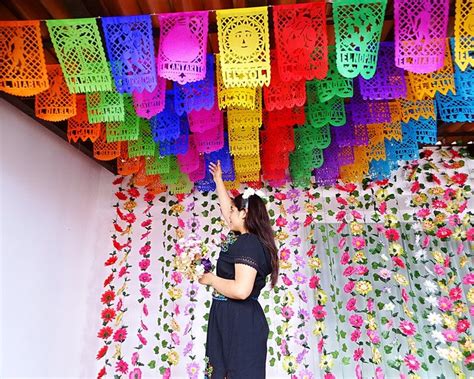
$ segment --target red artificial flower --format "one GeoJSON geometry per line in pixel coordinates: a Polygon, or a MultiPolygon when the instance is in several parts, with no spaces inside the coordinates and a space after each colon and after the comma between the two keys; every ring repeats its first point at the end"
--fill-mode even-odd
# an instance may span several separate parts
{"type": "Polygon", "coordinates": [[[110,274],[105,280],[103,286],[105,287],[110,284],[113,280],[114,278],[114,274],[110,274]]]}
{"type": "Polygon", "coordinates": [[[125,194],[121,191],[119,191],[115,193],[115,196],[120,200],[126,200],[127,198],[126,194],[125,194]]]}
{"type": "Polygon", "coordinates": [[[106,372],[105,365],[99,372],[97,376],[97,379],[100,379],[106,375],[106,372]]]}
{"type": "Polygon", "coordinates": [[[275,194],[275,198],[280,201],[285,200],[287,198],[285,193],[281,192],[279,192],[275,194]]]}
{"type": "Polygon", "coordinates": [[[314,253],[316,248],[316,245],[312,245],[310,249],[308,250],[307,255],[309,257],[313,256],[314,253]]]}
{"type": "Polygon", "coordinates": [[[460,157],[459,152],[455,150],[451,150],[450,153],[451,153],[451,157],[454,158],[458,158],[460,157]]]}
{"type": "Polygon", "coordinates": [[[129,189],[128,192],[129,195],[134,198],[138,198],[140,196],[140,192],[134,187],[133,187],[129,189]]]}
{"type": "Polygon", "coordinates": [[[401,237],[396,229],[389,229],[385,231],[385,234],[386,238],[390,241],[396,241],[401,237]]]}
{"type": "Polygon", "coordinates": [[[460,186],[463,186],[465,183],[468,177],[468,175],[464,173],[458,173],[454,175],[451,178],[452,181],[460,186]]]}
{"type": "Polygon", "coordinates": [[[424,151],[423,149],[423,157],[425,158],[429,158],[433,153],[433,151],[429,149],[425,149],[424,151]]]}
{"type": "Polygon", "coordinates": [[[462,290],[460,287],[456,286],[449,291],[449,295],[450,299],[454,301],[459,300],[462,298],[462,290]]]}
{"type": "Polygon", "coordinates": [[[436,235],[437,237],[442,239],[447,238],[452,235],[452,231],[449,228],[445,227],[440,227],[436,233],[436,235]]]}
{"type": "Polygon", "coordinates": [[[101,317],[105,323],[107,323],[111,321],[115,318],[116,313],[114,312],[116,311],[111,308],[104,308],[101,313],[101,317]]]}
{"type": "Polygon", "coordinates": [[[456,329],[458,333],[462,333],[469,329],[470,325],[470,322],[466,319],[460,319],[457,324],[456,329]]]}
{"type": "Polygon", "coordinates": [[[430,176],[432,181],[439,185],[441,185],[441,181],[440,180],[436,175],[432,174],[430,176]]]}
{"type": "Polygon", "coordinates": [[[101,301],[103,304],[107,304],[112,302],[115,298],[115,292],[111,290],[108,290],[102,294],[101,301]]]}
{"type": "Polygon", "coordinates": [[[124,215],[118,206],[117,205],[117,210],[116,208],[117,215],[121,218],[119,219],[125,220],[124,215]]]}
{"type": "Polygon", "coordinates": [[[312,313],[316,320],[323,320],[326,315],[326,311],[325,311],[323,306],[319,305],[317,305],[313,307],[312,313]]]}
{"type": "Polygon", "coordinates": [[[124,220],[131,224],[135,223],[136,217],[134,213],[130,213],[128,214],[124,217],[124,220]]]}
{"type": "Polygon", "coordinates": [[[99,351],[97,354],[96,359],[96,360],[100,360],[103,356],[104,357],[107,352],[108,348],[107,344],[106,346],[105,344],[99,351]]]}
{"type": "Polygon", "coordinates": [[[309,226],[312,222],[313,220],[312,216],[308,215],[307,215],[305,220],[304,223],[304,227],[305,227],[309,226]]]}
{"type": "Polygon", "coordinates": [[[178,202],[182,202],[184,200],[185,196],[184,194],[177,194],[176,197],[178,202]]]}
{"type": "Polygon", "coordinates": [[[146,227],[150,225],[151,225],[152,221],[153,220],[149,219],[147,220],[142,222],[141,225],[142,227],[146,227]]]}
{"type": "Polygon", "coordinates": [[[114,239],[113,242],[113,244],[114,248],[120,251],[122,250],[123,246],[114,239]]]}
{"type": "Polygon", "coordinates": [[[279,216],[276,221],[276,225],[279,227],[283,227],[284,226],[288,224],[286,223],[288,223],[286,219],[281,216],[279,216]]]}
{"type": "Polygon", "coordinates": [[[393,260],[394,264],[402,268],[405,268],[405,265],[402,259],[396,256],[392,257],[392,262],[393,260]]]}
{"type": "Polygon", "coordinates": [[[144,196],[144,200],[147,202],[152,202],[154,200],[155,196],[153,193],[149,192],[147,192],[144,196]]]}
{"type": "Polygon", "coordinates": [[[336,200],[339,204],[344,205],[344,206],[348,204],[348,203],[345,199],[340,196],[338,196],[337,195],[336,200]]]}
{"type": "Polygon", "coordinates": [[[346,214],[346,212],[342,210],[338,212],[335,217],[338,222],[342,221],[344,218],[346,214]]]}
{"type": "Polygon", "coordinates": [[[415,181],[412,185],[410,189],[411,192],[414,193],[418,192],[420,189],[420,183],[417,181],[415,181]]]}
{"type": "Polygon", "coordinates": [[[103,339],[107,339],[112,335],[113,331],[113,330],[111,327],[107,326],[102,328],[101,328],[98,333],[98,337],[103,339]]]}
{"type": "Polygon", "coordinates": [[[109,257],[104,263],[105,266],[109,266],[114,264],[117,260],[117,255],[112,255],[114,256],[109,257]]]}
{"type": "Polygon", "coordinates": [[[117,222],[114,222],[114,229],[118,232],[120,233],[123,232],[123,229],[119,226],[117,222]]]}
{"type": "Polygon", "coordinates": [[[124,179],[124,178],[125,177],[121,176],[117,178],[113,181],[113,185],[117,185],[122,183],[124,179]]]}
{"type": "Polygon", "coordinates": [[[388,184],[389,182],[389,180],[387,179],[382,180],[376,181],[376,184],[379,186],[384,186],[388,184]]]}

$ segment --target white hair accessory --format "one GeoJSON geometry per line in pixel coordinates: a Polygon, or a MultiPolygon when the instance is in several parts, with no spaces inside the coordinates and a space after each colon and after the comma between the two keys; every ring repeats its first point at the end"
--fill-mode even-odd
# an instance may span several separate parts
{"type": "Polygon", "coordinates": [[[245,189],[243,193],[242,198],[247,200],[250,196],[255,195],[259,196],[262,200],[266,200],[266,195],[260,190],[254,191],[256,190],[250,187],[246,189],[245,189]]]}

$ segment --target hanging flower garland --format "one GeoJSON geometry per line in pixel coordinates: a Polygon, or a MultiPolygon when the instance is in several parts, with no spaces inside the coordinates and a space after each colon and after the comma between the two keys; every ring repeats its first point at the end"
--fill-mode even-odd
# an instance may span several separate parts
{"type": "MultiPolygon", "coordinates": [[[[322,286],[321,278],[322,272],[322,262],[316,239],[316,222],[321,222],[323,219],[322,215],[317,213],[322,211],[322,203],[316,201],[320,198],[320,193],[315,191],[313,188],[305,192],[304,208],[306,216],[303,225],[307,230],[308,239],[310,243],[310,248],[306,253],[309,265],[313,272],[307,283],[309,290],[315,294],[316,303],[312,310],[312,314],[315,319],[313,333],[317,338],[317,351],[320,356],[332,356],[332,352],[328,352],[325,341],[329,336],[326,332],[326,323],[327,313],[326,306],[328,297],[322,286]]],[[[335,379],[330,367],[325,367],[323,379],[335,379]]],[[[308,319],[309,315],[306,313],[301,315],[303,319],[308,319]]],[[[300,377],[304,377],[304,371],[300,371],[300,377]]]]}
{"type": "MultiPolygon", "coordinates": [[[[106,375],[106,365],[111,366],[107,358],[105,358],[112,342],[110,339],[113,334],[113,328],[109,325],[115,318],[116,312],[113,306],[115,302],[115,289],[114,282],[117,269],[116,261],[118,260],[117,251],[115,248],[108,256],[104,263],[105,266],[110,268],[110,273],[104,281],[103,286],[106,290],[101,294],[101,302],[106,307],[101,311],[102,327],[98,333],[98,338],[102,339],[104,343],[97,353],[96,360],[105,360],[104,364],[98,373],[97,377],[100,378],[106,375]]],[[[122,205],[119,203],[127,199],[127,198],[121,185],[124,179],[123,177],[119,177],[113,180],[113,185],[118,187],[115,195],[119,201],[113,206],[119,208],[122,205]]],[[[114,227],[117,232],[122,232],[123,231],[118,225],[118,216],[116,213],[113,222],[114,227]]],[[[115,234],[111,236],[113,242],[115,234]]]]}
{"type": "Polygon", "coordinates": [[[411,196],[410,205],[417,210],[414,214],[419,226],[417,233],[422,242],[422,248],[415,256],[416,261],[424,267],[427,273],[421,276],[424,280],[423,285],[427,296],[418,300],[425,305],[425,313],[433,342],[428,347],[435,350],[438,355],[449,362],[455,375],[459,376],[474,368],[474,351],[470,321],[474,313],[474,291],[471,286],[474,281],[472,265],[467,264],[472,257],[471,249],[465,247],[463,241],[473,242],[474,234],[472,215],[466,212],[467,202],[470,197],[471,189],[469,185],[465,185],[468,175],[460,171],[466,165],[458,150],[453,149],[436,154],[428,149],[423,151],[423,162],[416,161],[407,165],[411,196]],[[459,261],[459,269],[453,262],[459,261]]]}
{"type": "Polygon", "coordinates": [[[151,262],[151,256],[150,252],[152,247],[150,237],[152,229],[152,216],[151,211],[153,207],[155,195],[147,191],[143,197],[144,203],[148,204],[143,213],[146,218],[140,225],[143,229],[140,238],[141,241],[145,240],[145,243],[140,247],[139,252],[141,256],[140,260],[138,264],[140,271],[138,278],[140,285],[140,297],[136,300],[141,306],[140,323],[137,332],[138,346],[134,347],[136,351],[132,354],[131,363],[134,368],[130,372],[130,379],[140,379],[142,374],[140,367],[145,365],[140,360],[140,350],[148,344],[148,340],[145,333],[150,329],[147,325],[147,319],[149,315],[147,300],[151,298],[152,293],[148,287],[152,281],[152,275],[148,272],[151,262]]]}

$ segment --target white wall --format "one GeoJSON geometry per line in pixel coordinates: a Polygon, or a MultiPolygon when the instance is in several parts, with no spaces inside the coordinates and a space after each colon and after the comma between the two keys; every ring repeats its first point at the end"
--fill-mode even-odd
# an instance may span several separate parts
{"type": "Polygon", "coordinates": [[[110,207],[112,174],[5,101],[0,98],[0,130],[1,252],[0,256],[1,282],[0,377],[95,377],[93,358],[96,354],[85,345],[97,333],[99,288],[95,288],[104,278],[93,279],[92,271],[106,254],[107,249],[111,211],[110,207]]]}

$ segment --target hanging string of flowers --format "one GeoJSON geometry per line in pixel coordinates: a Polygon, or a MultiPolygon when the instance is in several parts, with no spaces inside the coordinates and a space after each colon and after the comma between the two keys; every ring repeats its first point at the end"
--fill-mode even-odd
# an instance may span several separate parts
{"type": "Polygon", "coordinates": [[[148,339],[145,337],[149,329],[147,319],[149,315],[147,300],[151,298],[152,293],[148,287],[152,279],[152,275],[148,272],[151,262],[151,256],[150,252],[152,247],[150,237],[152,229],[153,216],[151,212],[153,208],[155,195],[149,192],[145,192],[142,200],[148,205],[143,212],[145,219],[140,225],[143,230],[140,237],[141,241],[145,240],[144,244],[140,247],[139,252],[141,256],[139,263],[140,272],[138,276],[138,280],[140,284],[140,297],[136,300],[141,305],[140,322],[137,331],[138,344],[135,348],[136,351],[132,354],[131,363],[134,368],[131,370],[129,379],[140,379],[142,374],[140,367],[145,365],[140,360],[140,350],[148,344],[148,339]]]}

